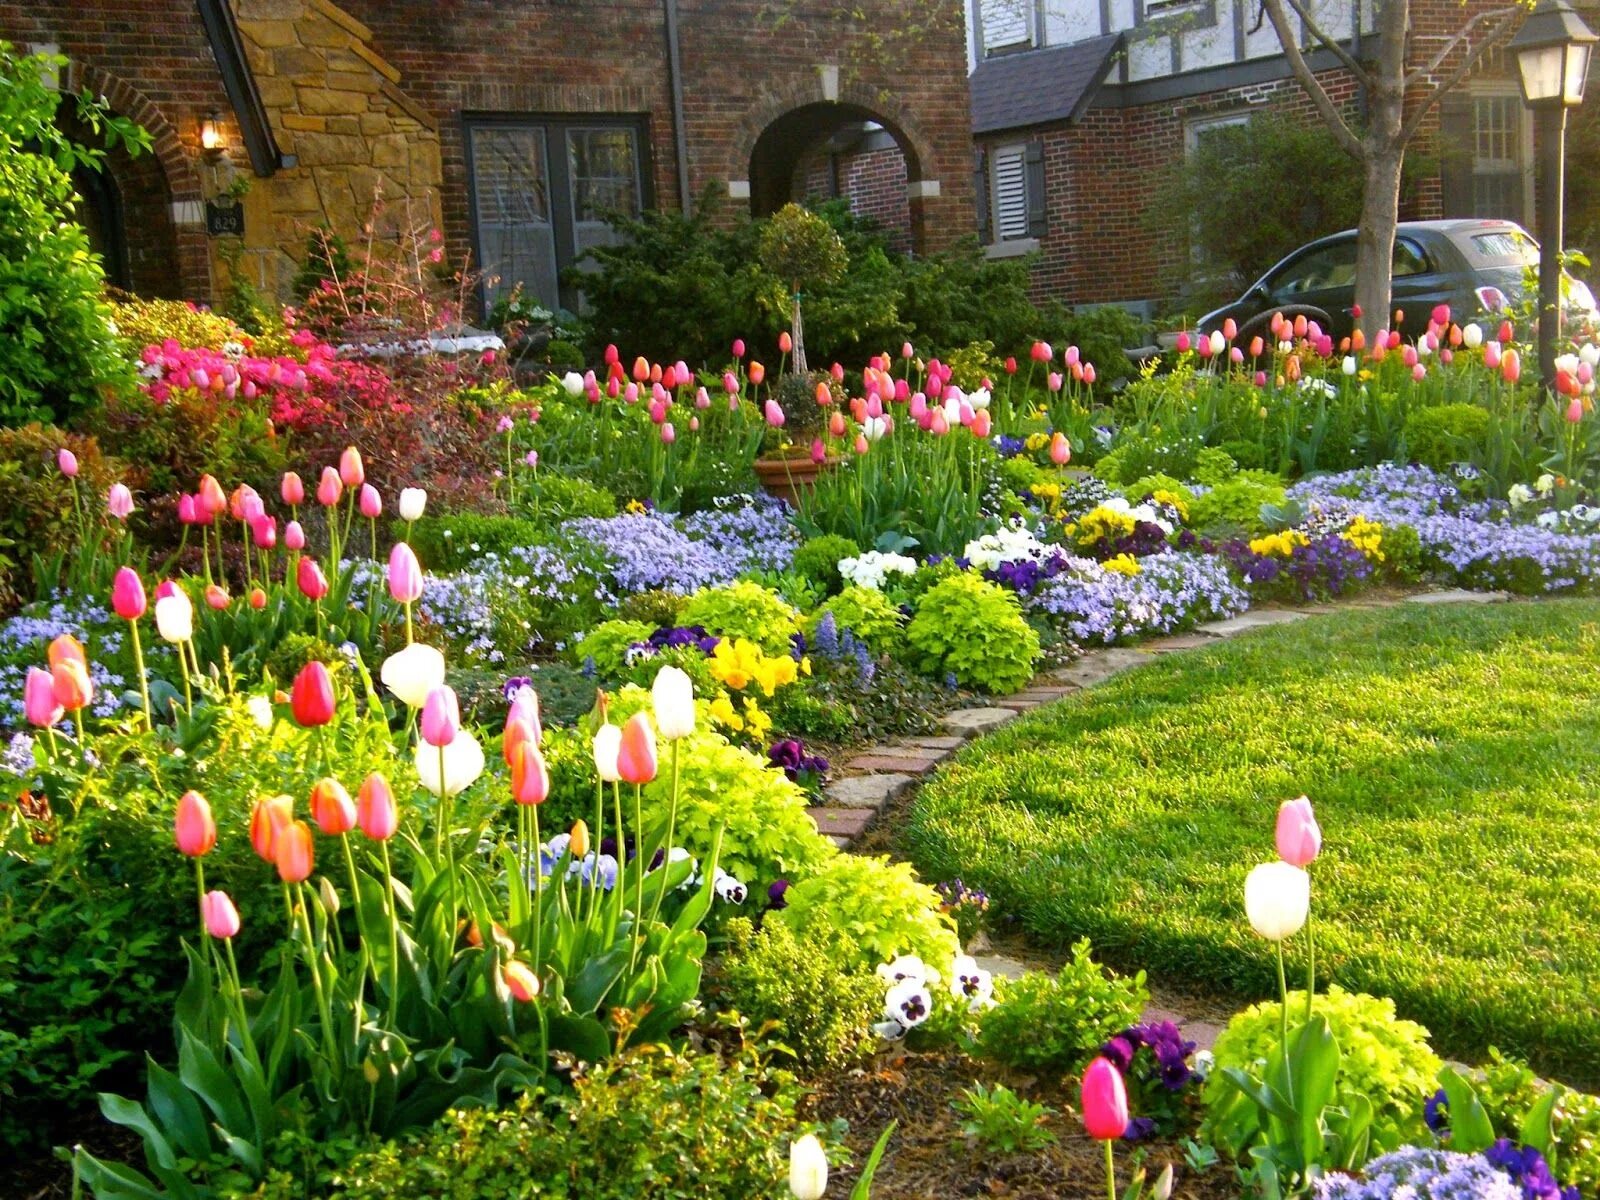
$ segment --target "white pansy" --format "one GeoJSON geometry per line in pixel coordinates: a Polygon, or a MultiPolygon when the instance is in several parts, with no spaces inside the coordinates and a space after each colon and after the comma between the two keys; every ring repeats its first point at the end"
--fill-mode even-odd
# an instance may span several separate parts
{"type": "Polygon", "coordinates": [[[1007,526],[993,533],[985,535],[968,543],[961,554],[975,569],[981,571],[992,570],[1001,563],[1041,559],[1048,551],[1026,528],[1007,526]]]}
{"type": "Polygon", "coordinates": [[[1538,495],[1545,496],[1549,495],[1555,488],[1555,476],[1550,473],[1544,473],[1537,478],[1534,485],[1534,490],[1538,495]]]}
{"type": "Polygon", "coordinates": [[[922,984],[936,984],[940,977],[937,971],[932,968],[917,955],[902,955],[888,963],[880,964],[876,969],[876,975],[887,983],[894,984],[910,981],[922,984]]]}
{"type": "Polygon", "coordinates": [[[1508,490],[1508,501],[1514,508],[1524,506],[1534,500],[1534,493],[1527,485],[1519,483],[1511,486],[1508,490]]]}
{"type": "Polygon", "coordinates": [[[881,1038],[886,1041],[895,1042],[904,1039],[908,1031],[906,1027],[896,1020],[889,1019],[872,1025],[873,1031],[881,1038]]]}
{"type": "Polygon", "coordinates": [[[917,562],[908,556],[876,551],[869,551],[861,555],[840,560],[838,566],[841,577],[849,584],[881,591],[889,574],[914,574],[917,569],[917,562]]]}
{"type": "Polygon", "coordinates": [[[885,998],[885,1015],[888,1020],[897,1022],[909,1029],[921,1024],[928,1019],[932,1011],[932,998],[926,984],[912,979],[907,979],[890,987],[885,998]]]}
{"type": "Polygon", "coordinates": [[[715,894],[724,902],[736,905],[743,904],[749,894],[746,885],[719,867],[715,873],[713,887],[715,894]]]}
{"type": "Polygon", "coordinates": [[[978,965],[975,959],[968,955],[960,955],[954,959],[951,969],[950,991],[957,1001],[965,1003],[969,1012],[977,1012],[994,1004],[992,974],[978,965]]]}

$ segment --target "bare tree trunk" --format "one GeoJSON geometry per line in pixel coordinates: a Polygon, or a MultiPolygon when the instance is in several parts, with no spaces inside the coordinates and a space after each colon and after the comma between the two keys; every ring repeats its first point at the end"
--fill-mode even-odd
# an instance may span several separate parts
{"type": "Polygon", "coordinates": [[[792,334],[793,372],[803,377],[809,375],[803,337],[803,326],[801,310],[801,293],[796,291],[793,297],[792,322],[792,334]]]}
{"type": "Polygon", "coordinates": [[[1404,152],[1403,144],[1384,141],[1369,131],[1364,164],[1363,204],[1358,228],[1355,300],[1362,313],[1357,324],[1370,345],[1376,332],[1390,326],[1390,309],[1393,249],[1398,219],[1398,203],[1404,152]]]}

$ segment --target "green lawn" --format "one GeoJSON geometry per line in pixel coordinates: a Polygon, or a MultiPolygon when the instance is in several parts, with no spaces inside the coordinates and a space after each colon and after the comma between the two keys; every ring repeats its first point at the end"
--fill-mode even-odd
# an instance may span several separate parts
{"type": "MultiPolygon", "coordinates": [[[[1529,1056],[1540,1069],[1580,1085],[1600,1084],[1600,604],[1571,600],[1488,606],[1402,607],[1313,618],[1162,660],[1031,715],[964,751],[922,790],[904,846],[930,881],[956,876],[989,890],[999,913],[1017,916],[1033,940],[1057,948],[1086,933],[1109,962],[1258,999],[1276,991],[1269,945],[1253,935],[1242,912],[1242,884],[1249,867],[1272,858],[1277,803],[1305,792],[1313,799],[1324,834],[1324,852],[1312,870],[1321,980],[1394,997],[1402,1014],[1428,1025],[1440,1050],[1471,1058],[1492,1045],[1529,1056]]],[[[1296,939],[1290,971],[1303,970],[1303,939],[1296,939]]]]}

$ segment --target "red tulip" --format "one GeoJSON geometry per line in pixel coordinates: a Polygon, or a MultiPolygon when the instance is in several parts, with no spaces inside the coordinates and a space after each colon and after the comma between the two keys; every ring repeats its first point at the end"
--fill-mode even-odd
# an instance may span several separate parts
{"type": "Polygon", "coordinates": [[[355,828],[357,819],[356,806],[343,785],[333,778],[322,778],[315,783],[311,793],[309,806],[312,818],[323,833],[331,835],[341,835],[355,828]]]}
{"type": "Polygon", "coordinates": [[[1281,860],[1293,866],[1304,868],[1314,861],[1320,851],[1322,836],[1308,797],[1302,796],[1294,800],[1285,802],[1279,807],[1275,833],[1276,847],[1281,860]]]}
{"type": "Polygon", "coordinates": [[[239,915],[230,897],[222,890],[212,890],[201,899],[201,916],[207,931],[212,937],[225,940],[237,935],[241,926],[239,915]]]}
{"type": "Polygon", "coordinates": [[[655,731],[646,714],[642,712],[634,715],[622,726],[622,738],[617,760],[618,774],[623,781],[636,784],[648,783],[656,777],[658,767],[655,731]]]}
{"type": "Polygon", "coordinates": [[[145,591],[138,574],[130,567],[125,566],[118,569],[114,577],[111,596],[113,609],[120,618],[133,621],[143,617],[147,607],[145,591]]]}
{"type": "Polygon", "coordinates": [[[1102,1141],[1112,1141],[1122,1138],[1129,1124],[1129,1113],[1124,1081],[1116,1067],[1106,1057],[1096,1057],[1085,1071],[1082,1083],[1081,1098],[1082,1117],[1086,1131],[1091,1138],[1102,1141]]]}
{"type": "Polygon", "coordinates": [[[181,796],[177,806],[175,818],[175,843],[178,850],[186,856],[199,858],[210,852],[217,840],[217,831],[208,802],[199,792],[190,789],[181,796]]]}
{"type": "Polygon", "coordinates": [[[300,883],[311,875],[314,864],[314,847],[313,836],[308,825],[302,820],[292,820],[278,832],[273,844],[273,860],[281,880],[287,883],[300,883]]]}
{"type": "Polygon", "coordinates": [[[296,722],[305,728],[325,725],[331,721],[336,711],[336,700],[332,680],[326,666],[317,659],[306,663],[294,679],[291,691],[291,712],[296,722]]]}
{"type": "Polygon", "coordinates": [[[386,841],[394,835],[398,828],[398,811],[391,787],[383,774],[375,772],[367,777],[360,788],[357,805],[357,824],[365,835],[374,841],[386,841]]]}

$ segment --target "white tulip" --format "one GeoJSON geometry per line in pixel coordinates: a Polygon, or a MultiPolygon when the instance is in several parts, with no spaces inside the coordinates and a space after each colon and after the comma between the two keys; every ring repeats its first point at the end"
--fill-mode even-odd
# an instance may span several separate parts
{"type": "Polygon", "coordinates": [[[385,659],[380,670],[380,678],[385,687],[408,707],[420,709],[433,689],[443,685],[445,678],[445,661],[441,652],[434,647],[420,643],[413,643],[385,659]]]}
{"type": "Polygon", "coordinates": [[[1476,349],[1482,345],[1484,337],[1483,329],[1477,323],[1468,323],[1462,330],[1464,345],[1469,348],[1476,349]]]}
{"type": "Polygon", "coordinates": [[[1281,861],[1274,861],[1257,866],[1247,876],[1244,892],[1245,910],[1250,923],[1258,934],[1271,941],[1281,941],[1296,934],[1305,924],[1309,914],[1310,898],[1310,877],[1304,870],[1281,861]]]}
{"type": "Polygon", "coordinates": [[[1592,342],[1585,342],[1579,349],[1578,356],[1582,361],[1593,367],[1600,365],[1600,347],[1592,342]]]}
{"type": "Polygon", "coordinates": [[[1214,330],[1210,335],[1209,342],[1212,355],[1216,356],[1224,353],[1227,347],[1227,341],[1221,330],[1214,330]]]}
{"type": "Polygon", "coordinates": [[[584,391],[585,383],[582,375],[570,371],[563,376],[561,383],[568,396],[575,398],[581,395],[584,391]]]}
{"type": "Polygon", "coordinates": [[[1356,358],[1352,355],[1346,355],[1343,359],[1341,365],[1341,369],[1344,375],[1349,376],[1354,376],[1357,372],[1358,365],[1356,358]]]}
{"type": "Polygon", "coordinates": [[[409,487],[401,490],[398,501],[398,511],[400,518],[408,522],[413,522],[421,518],[426,508],[427,494],[423,488],[409,487]]]}
{"type": "Polygon", "coordinates": [[[829,1169],[825,1151],[815,1135],[807,1134],[791,1144],[789,1187],[796,1200],[821,1200],[827,1189],[829,1169]]]}
{"type": "Polygon", "coordinates": [[[420,741],[415,756],[415,764],[422,786],[436,796],[440,794],[442,765],[442,786],[446,796],[454,796],[465,790],[482,775],[485,767],[485,757],[482,747],[470,733],[461,729],[451,743],[442,749],[420,741]]]}
{"type": "Polygon", "coordinates": [[[875,442],[881,439],[887,431],[887,420],[883,417],[868,417],[862,427],[863,436],[870,442],[875,442]]]}
{"type": "Polygon", "coordinates": [[[193,606],[186,593],[178,591],[157,600],[154,606],[156,626],[160,637],[167,642],[176,644],[188,641],[193,637],[193,606]]]}
{"type": "Polygon", "coordinates": [[[607,783],[619,782],[618,759],[622,735],[620,727],[608,722],[600,726],[593,738],[593,757],[600,780],[607,783]]]}
{"type": "Polygon", "coordinates": [[[975,411],[981,411],[990,407],[992,397],[989,389],[980,387],[968,396],[968,402],[975,411]]]}
{"type": "Polygon", "coordinates": [[[694,730],[696,717],[692,682],[685,672],[675,666],[665,666],[657,673],[652,690],[655,723],[661,736],[669,741],[688,736],[694,730]]]}

